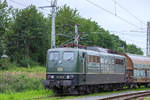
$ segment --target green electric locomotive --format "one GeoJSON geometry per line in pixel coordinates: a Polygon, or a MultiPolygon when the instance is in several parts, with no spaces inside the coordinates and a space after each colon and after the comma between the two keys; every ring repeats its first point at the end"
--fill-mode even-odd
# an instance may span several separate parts
{"type": "Polygon", "coordinates": [[[63,94],[67,93],[72,94],[81,94],[94,92],[104,90],[112,89],[123,88],[123,86],[126,81],[125,70],[126,72],[126,60],[125,56],[123,56],[115,54],[111,54],[106,52],[102,52],[93,50],[82,49],[76,48],[55,48],[53,49],[49,49],[47,53],[47,62],[46,75],[46,79],[47,80],[43,81],[43,85],[47,88],[51,89],[55,92],[59,94],[63,94]]]}

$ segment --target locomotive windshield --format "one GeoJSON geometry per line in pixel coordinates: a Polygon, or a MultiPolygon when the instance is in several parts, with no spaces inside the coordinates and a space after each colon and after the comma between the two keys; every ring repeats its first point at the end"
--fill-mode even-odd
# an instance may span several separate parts
{"type": "Polygon", "coordinates": [[[74,60],[74,52],[64,52],[63,55],[63,60],[74,60]]]}
{"type": "Polygon", "coordinates": [[[77,66],[78,68],[77,64],[76,66],[78,59],[77,61],[78,56],[78,52],[76,51],[64,49],[60,50],[58,48],[56,52],[56,49],[54,52],[53,50],[48,52],[47,59],[47,72],[53,72],[64,73],[65,71],[65,73],[69,72],[67,73],[73,72],[77,72],[78,70],[77,66]]]}
{"type": "Polygon", "coordinates": [[[58,52],[50,52],[49,60],[59,60],[60,57],[60,53],[58,52]]]}

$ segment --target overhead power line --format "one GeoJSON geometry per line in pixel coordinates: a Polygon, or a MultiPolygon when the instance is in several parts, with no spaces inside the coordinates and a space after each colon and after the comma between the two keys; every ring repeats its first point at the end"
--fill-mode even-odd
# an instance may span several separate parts
{"type": "Polygon", "coordinates": [[[13,3],[18,4],[16,5],[20,5],[24,7],[25,7],[27,6],[19,2],[17,2],[13,0],[8,0],[11,1],[13,3]]]}
{"type": "Polygon", "coordinates": [[[23,0],[24,3],[27,7],[27,3],[26,0],[23,0]]]}
{"type": "MultiPolygon", "coordinates": [[[[22,3],[14,1],[15,0],[8,0],[11,2],[15,4],[19,5],[23,7],[26,7],[26,5],[22,4],[22,3]]],[[[49,11],[46,9],[42,9],[40,10],[45,10],[46,12],[44,13],[49,14],[49,11]]]]}
{"type": "Polygon", "coordinates": [[[124,7],[119,3],[115,0],[116,1],[113,0],[115,3],[116,4],[122,9],[132,16],[141,23],[145,25],[145,23],[141,20],[139,19],[141,18],[139,18],[127,9],[124,7]]]}
{"type": "Polygon", "coordinates": [[[115,16],[121,20],[129,24],[130,25],[135,26],[133,27],[140,28],[140,29],[142,28],[132,23],[118,15],[117,15],[110,11],[97,4],[92,2],[88,0],[86,0],[87,2],[93,5],[98,8],[99,8],[112,15],[115,16]]]}
{"type": "Polygon", "coordinates": [[[37,8],[39,9],[40,8],[41,10],[45,10],[47,15],[50,14],[50,13],[51,12],[46,9],[40,7],[37,8]]]}

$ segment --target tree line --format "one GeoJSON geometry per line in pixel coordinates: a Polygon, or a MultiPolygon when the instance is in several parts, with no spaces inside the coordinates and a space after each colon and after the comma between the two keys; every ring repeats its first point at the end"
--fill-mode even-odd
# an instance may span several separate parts
{"type": "MultiPolygon", "coordinates": [[[[8,5],[6,1],[2,2],[1,0],[0,5],[0,54],[1,56],[5,50],[7,52],[6,53],[9,57],[11,61],[21,65],[21,66],[25,66],[37,64],[45,64],[46,58],[46,52],[51,46],[51,14],[50,14],[46,17],[39,11],[37,9],[34,5],[29,6],[23,9],[15,9],[12,7],[8,7],[8,5]]],[[[108,48],[120,52],[126,51],[124,52],[143,55],[143,51],[135,45],[133,44],[128,44],[124,41],[119,38],[119,36],[110,33],[99,25],[98,24],[97,22],[93,21],[90,19],[83,18],[76,9],[73,9],[66,5],[62,6],[64,7],[58,7],[57,9],[56,20],[56,45],[58,46],[72,42],[74,38],[74,26],[75,24],[79,24],[79,31],[80,37],[79,44],[90,46],[99,46],[104,48],[108,48]],[[124,51],[122,48],[120,47],[124,47],[124,51]]]]}

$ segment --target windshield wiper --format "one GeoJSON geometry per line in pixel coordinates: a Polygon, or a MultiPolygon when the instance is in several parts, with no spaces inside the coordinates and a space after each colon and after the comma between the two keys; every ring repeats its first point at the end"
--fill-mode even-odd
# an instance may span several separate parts
{"type": "Polygon", "coordinates": [[[71,56],[68,60],[67,58],[67,61],[71,60],[72,58],[71,56]]]}

